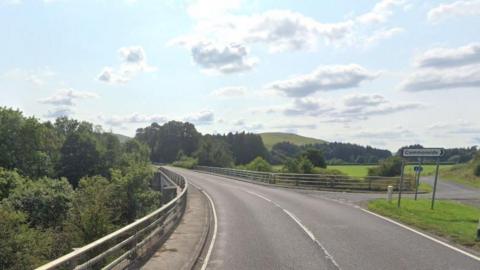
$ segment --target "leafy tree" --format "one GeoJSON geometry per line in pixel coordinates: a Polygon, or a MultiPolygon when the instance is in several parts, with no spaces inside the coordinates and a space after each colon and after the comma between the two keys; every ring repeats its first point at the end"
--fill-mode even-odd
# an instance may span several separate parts
{"type": "Polygon", "coordinates": [[[317,167],[326,168],[327,166],[325,160],[321,151],[316,149],[310,148],[311,149],[307,149],[302,155],[303,156],[309,160],[310,160],[313,165],[313,166],[317,167]]]}
{"type": "Polygon", "coordinates": [[[129,223],[140,217],[145,215],[159,207],[161,202],[160,193],[151,189],[150,184],[153,178],[153,171],[147,164],[135,164],[127,168],[122,168],[122,170],[113,170],[111,174],[112,176],[111,182],[114,186],[114,194],[116,194],[114,206],[115,204],[120,208],[115,212],[120,215],[120,219],[129,223]]]}
{"type": "Polygon", "coordinates": [[[0,201],[1,201],[9,196],[12,191],[18,187],[24,184],[25,180],[22,176],[19,175],[17,171],[10,171],[0,167],[0,201]]]}
{"type": "Polygon", "coordinates": [[[91,176],[96,174],[101,163],[99,150],[97,148],[97,141],[92,135],[86,132],[74,132],[67,136],[64,144],[61,149],[61,156],[58,170],[60,176],[68,177],[67,178],[73,187],[77,187],[80,179],[85,176],[91,176]]]}
{"type": "Polygon", "coordinates": [[[49,252],[47,243],[51,242],[49,238],[50,235],[33,228],[30,228],[25,222],[27,218],[25,214],[15,210],[4,204],[0,204],[0,269],[13,270],[32,269],[50,260],[48,256],[49,252]]]}
{"type": "Polygon", "coordinates": [[[246,169],[249,170],[266,172],[270,172],[272,171],[272,167],[266,160],[261,157],[256,157],[256,158],[246,165],[246,169]]]}
{"type": "Polygon", "coordinates": [[[371,168],[369,168],[368,173],[369,176],[383,176],[390,177],[397,176],[401,174],[402,159],[399,157],[394,156],[396,157],[391,157],[381,162],[378,166],[371,168]]]}
{"type": "Polygon", "coordinates": [[[298,146],[289,142],[281,142],[274,145],[273,146],[271,151],[271,155],[270,159],[273,164],[281,164],[287,162],[288,159],[295,158],[301,153],[301,148],[298,146]]]}
{"type": "Polygon", "coordinates": [[[67,224],[69,231],[74,237],[76,245],[82,245],[93,241],[103,236],[112,231],[115,227],[113,223],[115,219],[116,213],[113,200],[115,196],[113,187],[108,180],[100,176],[82,178],[76,191],[73,200],[72,206],[68,214],[68,220],[67,224]]]}
{"type": "Polygon", "coordinates": [[[231,167],[233,163],[233,159],[232,154],[226,142],[221,139],[216,138],[210,135],[205,135],[202,139],[199,150],[195,154],[198,159],[198,164],[206,166],[227,167],[231,167]]]}
{"type": "Polygon", "coordinates": [[[229,133],[226,135],[215,135],[219,139],[224,139],[229,146],[232,152],[232,155],[236,164],[245,164],[251,161],[257,157],[261,157],[265,159],[268,157],[268,152],[266,148],[263,143],[261,136],[257,134],[241,132],[242,133],[229,133]]]}
{"type": "Polygon", "coordinates": [[[177,154],[181,151],[187,155],[192,155],[197,150],[201,136],[201,134],[197,132],[193,124],[189,123],[184,123],[176,121],[171,121],[161,126],[156,123],[151,124],[151,126],[137,130],[135,138],[149,146],[151,150],[151,160],[155,162],[172,162],[176,160],[177,154]]]}
{"type": "Polygon", "coordinates": [[[308,174],[313,172],[314,166],[312,162],[306,157],[304,156],[300,156],[302,157],[297,158],[296,162],[298,163],[299,173],[304,173],[308,174]]]}
{"type": "Polygon", "coordinates": [[[61,180],[47,178],[43,178],[36,181],[27,180],[23,181],[12,190],[8,198],[3,200],[16,210],[21,211],[26,214],[28,224],[33,227],[40,227],[44,229],[60,227],[66,218],[69,208],[70,208],[73,195],[73,191],[71,186],[66,179],[59,179],[61,180]]]}

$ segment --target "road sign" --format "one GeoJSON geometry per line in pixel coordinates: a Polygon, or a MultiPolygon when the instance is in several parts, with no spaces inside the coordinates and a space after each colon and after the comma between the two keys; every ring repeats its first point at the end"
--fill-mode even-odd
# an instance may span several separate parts
{"type": "Polygon", "coordinates": [[[414,166],[414,170],[415,172],[419,172],[423,171],[423,167],[421,166],[414,166]]]}
{"type": "Polygon", "coordinates": [[[442,148],[418,148],[414,149],[410,148],[406,148],[402,150],[402,156],[405,157],[440,157],[444,155],[446,151],[442,148]]]}

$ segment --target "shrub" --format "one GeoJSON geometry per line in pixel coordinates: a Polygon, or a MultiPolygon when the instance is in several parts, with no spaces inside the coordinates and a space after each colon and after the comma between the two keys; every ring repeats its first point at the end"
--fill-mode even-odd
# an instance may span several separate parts
{"type": "Polygon", "coordinates": [[[270,172],[272,171],[272,167],[266,160],[261,157],[257,157],[245,166],[247,170],[257,171],[266,172],[270,172]]]}
{"type": "Polygon", "coordinates": [[[314,166],[311,161],[307,158],[303,156],[301,156],[295,159],[288,159],[284,165],[283,169],[281,169],[285,172],[294,173],[313,173],[314,169],[314,166]]]}
{"type": "Polygon", "coordinates": [[[386,159],[380,162],[381,163],[377,166],[372,168],[369,168],[368,173],[369,176],[383,176],[390,177],[397,176],[401,174],[402,159],[399,157],[394,156],[386,159]]]}
{"type": "Polygon", "coordinates": [[[193,169],[194,167],[198,165],[198,159],[192,157],[184,156],[181,159],[176,161],[172,163],[173,166],[178,167],[189,169],[193,169]]]}

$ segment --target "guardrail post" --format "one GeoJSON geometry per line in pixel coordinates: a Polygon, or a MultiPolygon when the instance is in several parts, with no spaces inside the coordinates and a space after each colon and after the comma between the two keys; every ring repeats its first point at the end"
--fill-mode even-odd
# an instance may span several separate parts
{"type": "Polygon", "coordinates": [[[368,177],[368,186],[369,184],[368,188],[370,192],[372,189],[372,181],[371,177],[368,177]]]}

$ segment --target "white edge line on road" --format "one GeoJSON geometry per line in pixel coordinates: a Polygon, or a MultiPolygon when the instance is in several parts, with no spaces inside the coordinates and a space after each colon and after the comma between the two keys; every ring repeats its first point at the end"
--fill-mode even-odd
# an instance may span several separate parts
{"type": "Polygon", "coordinates": [[[201,188],[191,183],[190,183],[203,193],[207,198],[212,208],[213,215],[214,219],[214,229],[212,239],[206,255],[202,265],[201,270],[205,270],[206,269],[210,259],[216,239],[217,233],[217,227],[218,221],[216,212],[215,205],[211,197],[201,188]]]}
{"type": "Polygon", "coordinates": [[[426,234],[416,230],[410,227],[398,222],[391,219],[375,213],[365,209],[358,207],[358,209],[382,219],[389,222],[408,230],[433,241],[446,247],[458,252],[475,260],[480,261],[480,257],[478,257],[470,253],[437,239],[426,234]]]}
{"type": "Polygon", "coordinates": [[[301,229],[307,234],[310,239],[320,247],[325,254],[325,257],[332,262],[332,263],[336,268],[340,270],[340,268],[338,264],[333,258],[331,255],[321,243],[317,240],[312,232],[292,213],[285,209],[275,202],[264,196],[254,192],[249,191],[245,189],[242,189],[246,192],[256,196],[265,200],[273,204],[285,212],[290,218],[294,220],[301,229]]]}

